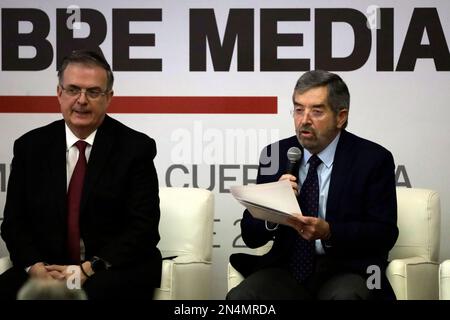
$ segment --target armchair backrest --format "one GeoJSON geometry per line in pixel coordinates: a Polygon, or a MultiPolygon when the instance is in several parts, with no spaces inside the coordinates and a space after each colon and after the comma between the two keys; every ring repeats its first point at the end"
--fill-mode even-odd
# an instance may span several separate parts
{"type": "Polygon", "coordinates": [[[403,188],[397,187],[398,219],[399,236],[394,247],[389,254],[389,260],[400,259],[416,256],[422,257],[428,261],[433,261],[437,262],[439,257],[440,229],[440,198],[438,193],[432,190],[411,188],[403,188]]]}
{"type": "Polygon", "coordinates": [[[213,193],[205,189],[189,188],[161,187],[159,191],[161,216],[159,227],[161,239],[157,247],[161,250],[163,257],[190,255],[204,261],[211,261],[214,215],[214,208],[213,193]]]}

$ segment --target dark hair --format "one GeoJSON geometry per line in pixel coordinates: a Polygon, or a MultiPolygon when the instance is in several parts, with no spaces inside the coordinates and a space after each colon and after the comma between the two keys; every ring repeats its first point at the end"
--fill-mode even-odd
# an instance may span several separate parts
{"type": "MultiPolygon", "coordinates": [[[[327,86],[328,90],[328,103],[331,107],[334,113],[336,114],[343,109],[349,109],[350,105],[350,94],[347,86],[339,75],[323,70],[312,70],[305,73],[298,79],[294,89],[294,93],[299,93],[301,94],[312,88],[323,86],[327,86]]],[[[347,125],[347,120],[343,127],[344,129],[347,125]]]]}
{"type": "Polygon", "coordinates": [[[106,90],[110,91],[112,89],[114,81],[114,77],[110,66],[106,60],[103,55],[93,51],[83,50],[77,50],[70,52],[72,53],[64,58],[58,70],[58,75],[59,83],[62,84],[63,76],[65,70],[69,64],[74,63],[79,63],[81,64],[98,66],[106,70],[107,74],[107,86],[106,90]]]}

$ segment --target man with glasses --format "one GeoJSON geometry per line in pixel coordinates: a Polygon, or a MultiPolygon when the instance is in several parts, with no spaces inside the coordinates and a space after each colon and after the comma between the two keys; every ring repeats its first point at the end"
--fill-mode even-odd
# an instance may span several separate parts
{"type": "Polygon", "coordinates": [[[1,234],[8,248],[13,267],[0,276],[0,298],[15,298],[18,291],[28,278],[55,279],[66,283],[69,288],[85,290],[89,299],[122,298],[152,298],[154,288],[160,286],[161,255],[156,246],[159,240],[158,226],[160,218],[157,175],[153,161],[157,151],[155,141],[147,136],[131,129],[105,114],[113,96],[113,74],[109,65],[101,54],[88,51],[75,51],[63,60],[58,72],[57,96],[64,119],[26,133],[15,142],[1,234]]]}
{"type": "Polygon", "coordinates": [[[267,146],[262,154],[256,183],[266,183],[282,180],[289,181],[296,196],[303,214],[294,213],[286,225],[275,225],[256,219],[246,210],[241,221],[242,238],[249,248],[261,247],[273,239],[272,249],[262,257],[243,254],[235,254],[230,257],[231,264],[247,278],[228,293],[227,299],[282,299],[303,300],[318,299],[322,300],[396,298],[385,275],[388,253],[395,243],[398,235],[394,161],[391,153],[381,146],[346,131],[350,101],[350,95],[346,84],[338,75],[320,70],[312,70],[299,77],[293,92],[293,117],[296,135],[267,146]],[[297,167],[288,171],[287,152],[293,147],[299,149],[297,167]]]}

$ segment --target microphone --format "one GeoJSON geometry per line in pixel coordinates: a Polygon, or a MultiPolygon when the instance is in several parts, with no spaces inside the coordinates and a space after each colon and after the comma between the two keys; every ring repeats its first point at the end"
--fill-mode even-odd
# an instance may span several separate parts
{"type": "Polygon", "coordinates": [[[287,152],[287,157],[289,161],[288,168],[286,172],[287,174],[291,174],[292,175],[297,176],[297,173],[298,163],[302,156],[302,151],[297,147],[291,147],[287,152]]]}

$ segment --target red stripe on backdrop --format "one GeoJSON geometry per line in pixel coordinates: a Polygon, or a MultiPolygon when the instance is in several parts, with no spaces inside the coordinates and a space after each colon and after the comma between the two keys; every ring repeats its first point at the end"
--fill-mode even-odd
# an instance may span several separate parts
{"type": "MultiPolygon", "coordinates": [[[[179,96],[175,97],[162,96],[158,97],[154,96],[114,96],[108,111],[110,113],[156,113],[165,114],[172,113],[215,114],[276,114],[278,106],[277,103],[277,97],[258,97],[254,96],[242,97],[221,96],[208,97],[204,96],[200,97],[189,96],[183,97],[179,96]]],[[[58,102],[56,96],[0,96],[0,113],[59,113],[60,111],[58,102]]]]}

